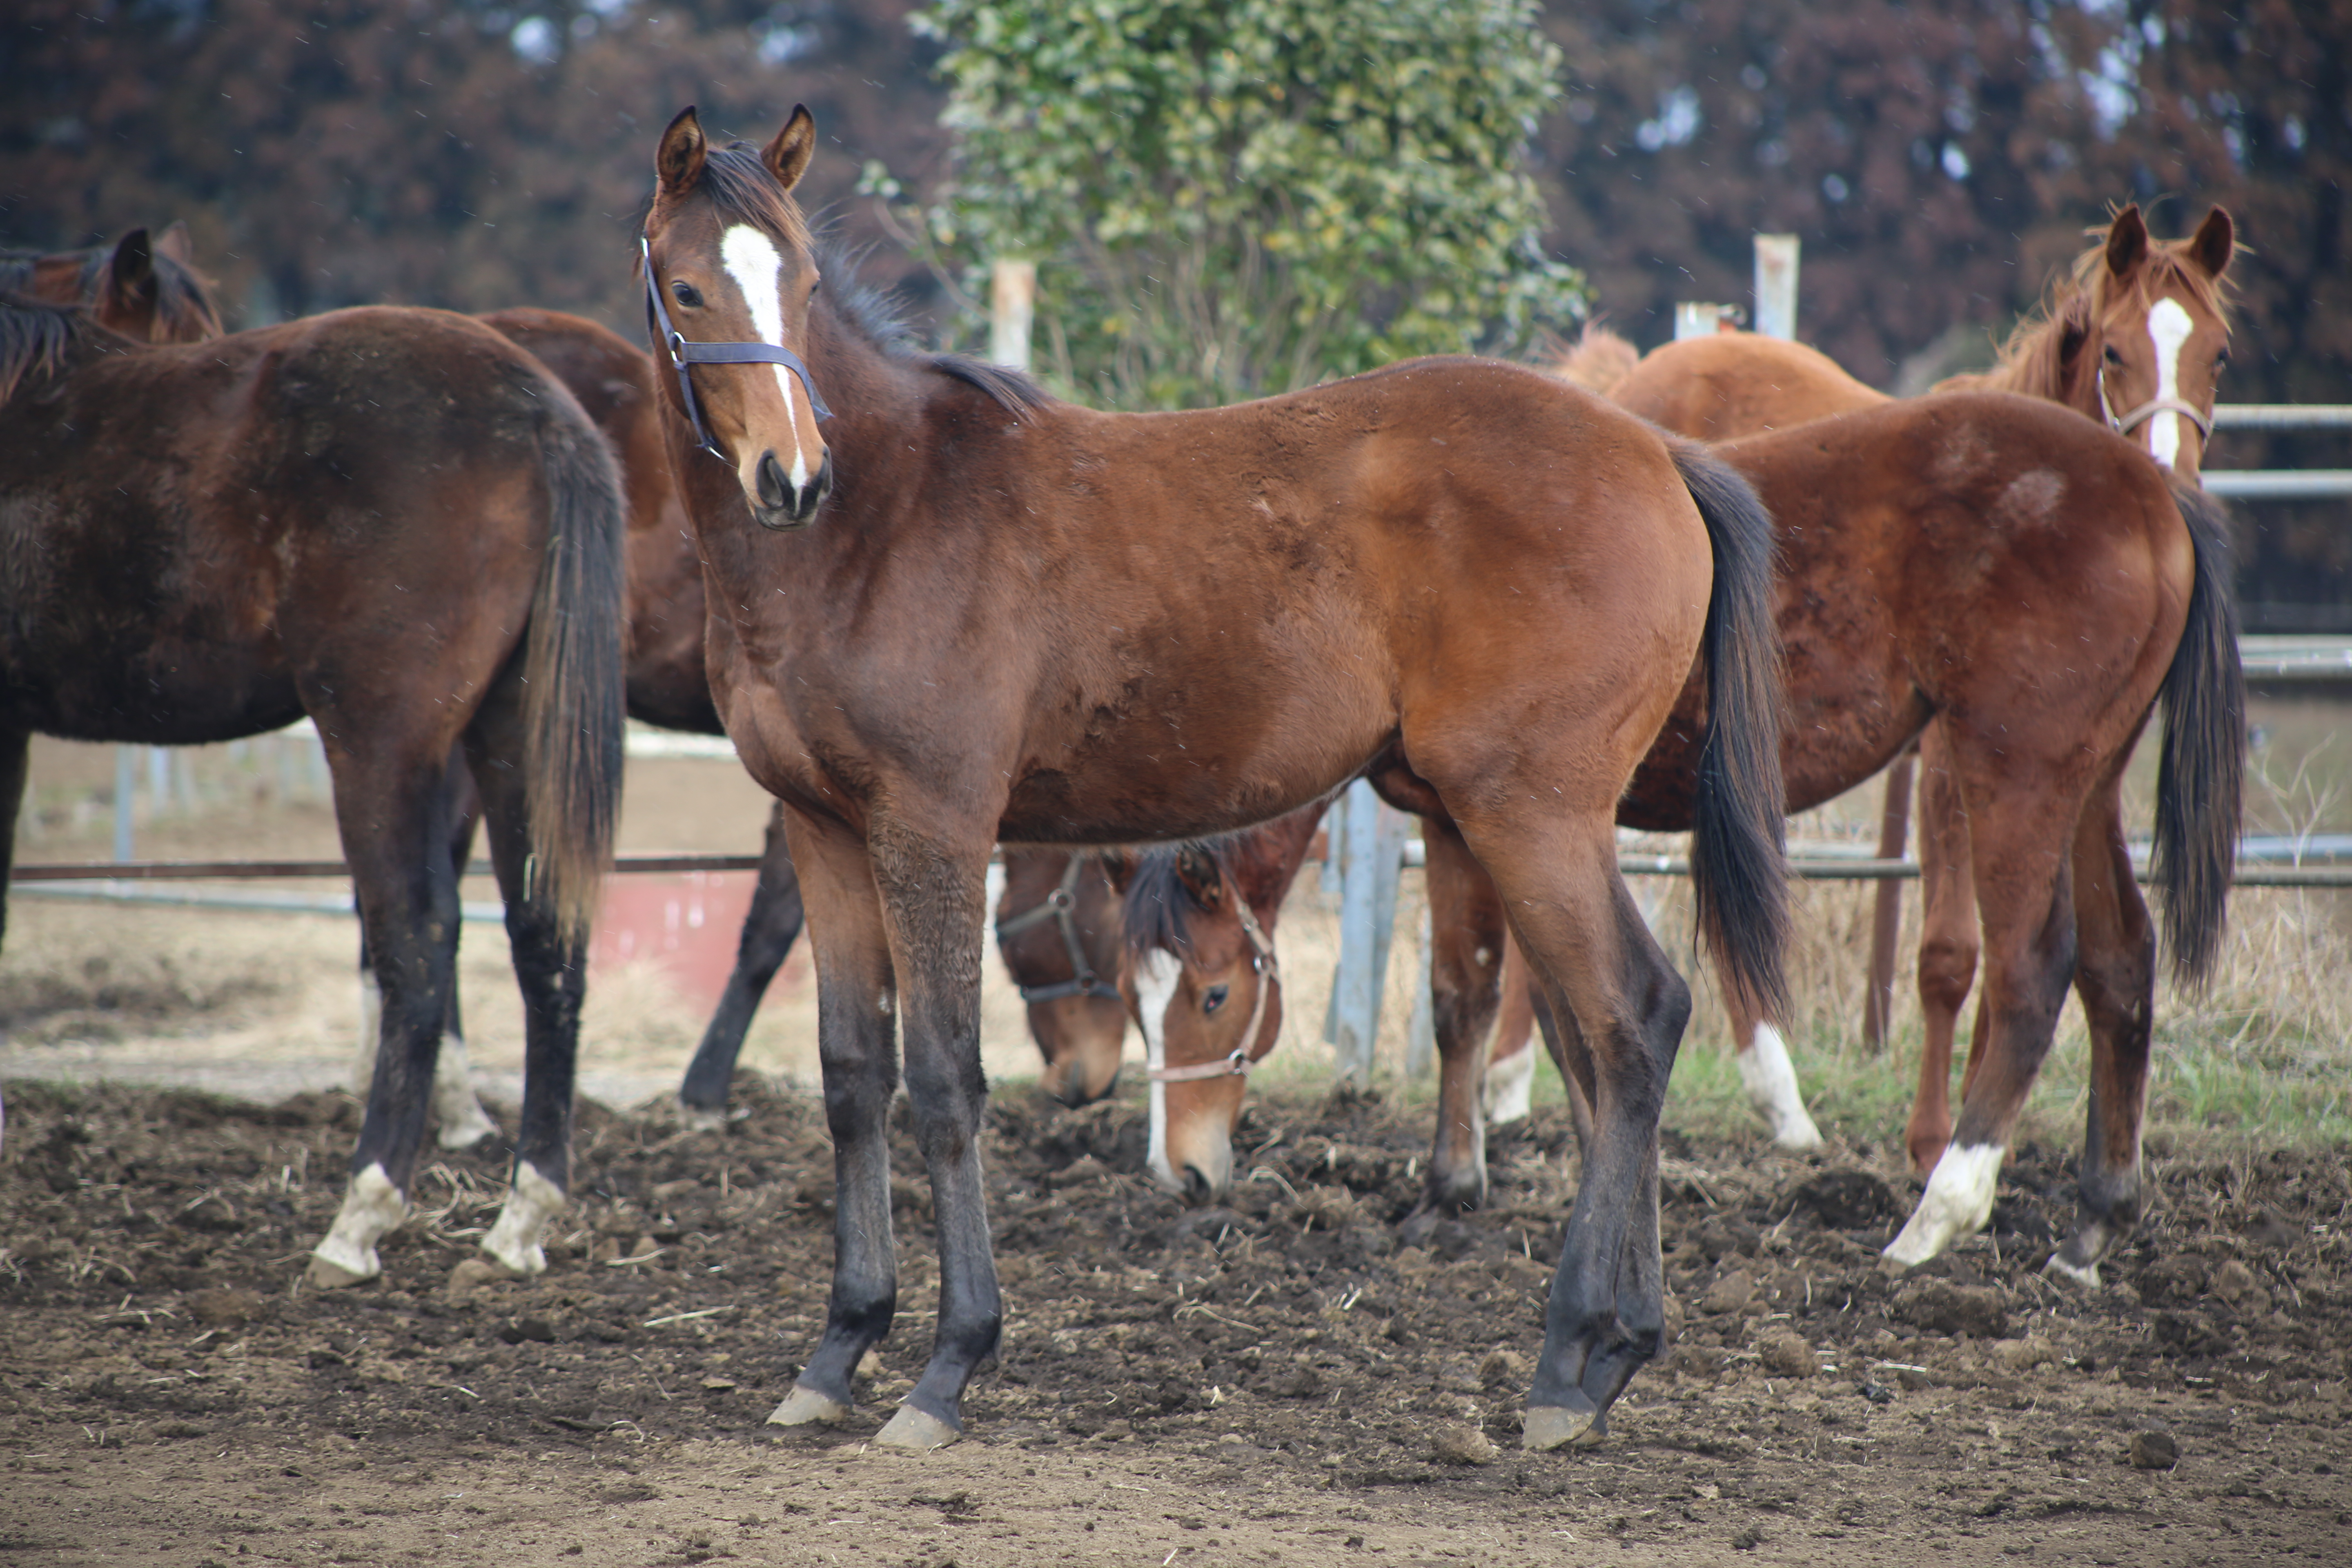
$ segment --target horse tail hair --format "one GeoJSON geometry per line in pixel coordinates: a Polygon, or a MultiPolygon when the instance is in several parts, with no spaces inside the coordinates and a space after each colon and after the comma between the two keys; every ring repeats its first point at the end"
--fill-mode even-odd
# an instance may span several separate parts
{"type": "Polygon", "coordinates": [[[526,805],[530,816],[530,897],[551,912],[565,942],[584,941],[612,852],[624,766],[624,667],[626,499],[615,460],[603,437],[551,374],[541,404],[556,413],[542,427],[540,450],[550,497],[549,532],[536,583],[524,650],[526,805]]]}
{"type": "Polygon", "coordinates": [[[1790,922],[1786,887],[1784,787],[1780,762],[1784,670],[1772,605],[1774,546],[1771,518],[1745,478],[1696,443],[1670,438],[1675,462],[1706,526],[1715,575],[1701,645],[1709,700],[1695,787],[1691,863],[1698,924],[1723,971],[1749,1005],[1769,1017],[1786,1016],[1784,959],[1790,922]]]}
{"type": "Polygon", "coordinates": [[[2194,988],[2205,984],[2220,950],[2241,825],[2246,747],[2245,679],[2239,651],[2237,618],[2228,580],[2226,513],[2219,501],[2200,490],[2175,484],[2171,492],[2190,533],[2195,563],[2186,623],[2159,694],[2164,714],[2151,868],[2153,880],[2163,891],[2165,936],[2175,982],[2194,988]]]}
{"type": "Polygon", "coordinates": [[[1605,397],[1633,371],[1641,359],[1640,353],[1627,339],[1590,321],[1571,345],[1549,338],[1542,366],[1546,373],[1605,397]]]}

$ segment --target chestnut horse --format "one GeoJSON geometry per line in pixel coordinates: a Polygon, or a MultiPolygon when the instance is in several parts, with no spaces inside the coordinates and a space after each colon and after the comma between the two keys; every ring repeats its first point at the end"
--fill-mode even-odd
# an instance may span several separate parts
{"type": "Polygon", "coordinates": [[[143,227],[129,230],[113,244],[62,252],[0,249],[0,292],[58,304],[89,306],[97,323],[133,340],[158,343],[195,342],[222,335],[222,326],[206,286],[194,268],[188,230],[176,221],[157,237],[143,227]]]}
{"type": "Polygon", "coordinates": [[[29,733],[171,745],[231,740],[310,716],[325,745],[362,924],[385,975],[379,1059],[342,1210],[310,1266],[315,1282],[346,1284],[378,1273],[374,1243],[403,1216],[449,992],[457,883],[443,856],[442,779],[460,741],[481,780],[527,1020],[527,1085],[513,1191],[483,1247],[519,1273],[544,1268],[539,1231],[564,1197],[584,939],[609,845],[619,784],[622,500],[608,450],[577,404],[530,358],[480,325],[435,310],[352,310],[185,347],[141,345],[100,328],[78,309],[0,300],[0,516],[7,517],[0,805],[15,820],[29,733]]]}
{"type": "Polygon", "coordinates": [[[1318,800],[1366,771],[1414,786],[1495,877],[1532,966],[1575,1036],[1568,1053],[1599,1114],[1552,1292],[1524,1438],[1540,1449],[1583,1436],[1660,1344],[1664,1316],[1656,1226],[1656,1118],[1689,994],[1646,931],[1615,868],[1613,804],[1697,660],[1717,696],[1696,800],[1702,923],[1756,995],[1778,994],[1782,905],[1766,517],[1719,463],[1604,403],[1521,368],[1465,359],[1423,361],[1229,410],[1110,415],[1055,403],[1018,375],[877,337],[837,275],[828,288],[791,190],[815,151],[814,121],[799,108],[765,150],[710,147],[690,109],[663,133],[645,237],[649,328],[666,358],[671,460],[705,558],[711,690],[750,771],[782,801],[815,951],[827,1118],[835,1147],[837,1261],[825,1331],[772,1421],[790,1426],[848,1415],[853,1370],[894,1319],[897,1289],[886,1133],[901,1027],[915,1133],[929,1171],[940,1249],[940,1310],[930,1363],[877,1440],[929,1447],[960,1433],[964,1386],[996,1347],[1003,1317],[979,1175],[978,987],[984,875],[992,843],[1120,844],[1227,832],[1318,800]]]}
{"type": "MultiPolygon", "coordinates": [[[[1790,809],[1807,809],[1872,776],[1933,718],[1940,727],[1945,784],[1958,801],[1968,885],[1982,889],[1986,977],[1957,1127],[1890,1258],[1915,1266],[1986,1222],[2011,1129],[2050,1045],[2068,981],[2082,997],[2091,1037],[2093,1084],[2077,1227],[2050,1262],[2053,1271],[2087,1283],[2139,1217],[2139,1140],[2153,1016],[2156,937],[2125,846],[2119,780],[2158,697],[2166,709],[2157,806],[2156,879],[2165,888],[2165,936],[2176,973],[2193,983],[2219,952],[2238,828],[2244,742],[2243,691],[2216,502],[2167,477],[2133,445],[2042,401],[1974,392],[1896,402],[1717,447],[1769,506],[1780,533],[1779,625],[1787,652],[1790,716],[1782,753],[1790,809]],[[1808,586],[1836,580],[1835,598],[1808,586]]],[[[1480,875],[1441,832],[1427,834],[1436,1033],[1442,1066],[1436,1142],[1421,1212],[1474,1205],[1484,1195],[1478,1097],[1491,1004],[1475,955],[1502,942],[1480,875]]],[[[1704,682],[1696,679],[1617,807],[1620,823],[1655,831],[1687,827],[1704,682]]],[[[1190,947],[1229,952],[1240,939],[1232,915],[1190,914],[1190,947]]],[[[1233,972],[1234,1006],[1246,1005],[1250,975],[1233,972]]],[[[1192,1036],[1214,1036],[1206,1020],[1186,1019],[1192,1036]]]]}
{"type": "MultiPolygon", "coordinates": [[[[2227,347],[2226,271],[2234,250],[2234,227],[2226,211],[2215,206],[2188,240],[2152,242],[2137,205],[2125,207],[2080,257],[2042,310],[2012,333],[1995,372],[1948,380],[1937,390],[2010,390],[2062,403],[2144,443],[2161,464],[2194,479],[2227,347]]],[[[1890,401],[1811,347],[1780,340],[1729,332],[1676,342],[1651,352],[1627,374],[1619,353],[1605,342],[1581,342],[1553,368],[1675,432],[1714,441],[1778,429],[1890,401]]],[[[1966,825],[1938,724],[1932,721],[1921,735],[1920,854],[1926,911],[1918,973],[1926,1043],[1906,1142],[1914,1166],[1924,1174],[1934,1167],[1952,1132],[1948,1068],[1958,1014],[1971,986],[1980,950],[1966,825]]],[[[1734,1047],[1752,1097],[1782,1146],[1802,1149],[1820,1142],[1775,1023],[1734,1012],[1734,1047]]],[[[1826,558],[1814,580],[1823,592],[1850,593],[1866,567],[1826,558]]],[[[1511,1062],[1528,1039],[1526,1027],[1496,1037],[1496,1063],[1511,1062]]],[[[1791,731],[1789,746],[1811,744],[1809,736],[1791,731]]],[[[1784,755],[1784,773],[1798,771],[1795,757],[1784,755]]]]}

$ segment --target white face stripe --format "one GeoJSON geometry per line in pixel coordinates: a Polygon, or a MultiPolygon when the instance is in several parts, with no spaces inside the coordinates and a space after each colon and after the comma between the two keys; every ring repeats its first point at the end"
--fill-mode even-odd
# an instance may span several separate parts
{"type": "MultiPolygon", "coordinates": [[[[1165,1016],[1181,979],[1181,962],[1174,954],[1155,949],[1139,957],[1132,971],[1139,1018],[1144,1037],[1148,1068],[1156,1073],[1165,1068],[1165,1016]]],[[[1171,1163],[1168,1145],[1167,1090],[1165,1083],[1154,1078],[1150,1083],[1150,1135],[1148,1166],[1155,1177],[1172,1189],[1181,1184],[1171,1163]]]]}
{"type": "MultiPolygon", "coordinates": [[[[767,236],[748,226],[730,226],[721,237],[720,253],[724,267],[744,298],[761,341],[779,347],[782,345],[781,281],[782,257],[767,236]]],[[[793,374],[783,364],[771,365],[782,395],[793,447],[789,478],[795,489],[805,489],[811,475],[799,437],[793,374]]]]}
{"type": "MultiPolygon", "coordinates": [[[[2195,326],[2188,311],[2176,300],[2168,297],[2158,300],[2147,315],[2148,331],[2155,350],[2158,373],[2157,399],[2179,398],[2179,356],[2195,326]]],[[[2157,461],[2169,470],[2177,466],[2182,437],[2182,417],[2168,410],[2158,413],[2149,423],[2149,447],[2157,461]]]]}

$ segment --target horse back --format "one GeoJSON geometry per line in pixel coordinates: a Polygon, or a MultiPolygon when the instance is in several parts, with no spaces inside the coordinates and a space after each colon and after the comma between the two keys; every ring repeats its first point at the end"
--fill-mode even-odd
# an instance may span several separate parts
{"type": "Polygon", "coordinates": [[[1750,333],[1719,333],[1671,342],[1653,351],[1609,390],[1614,401],[1634,414],[1675,433],[1698,439],[1723,441],[1885,403],[1886,395],[1856,380],[1825,354],[1798,342],[1750,333]]]}

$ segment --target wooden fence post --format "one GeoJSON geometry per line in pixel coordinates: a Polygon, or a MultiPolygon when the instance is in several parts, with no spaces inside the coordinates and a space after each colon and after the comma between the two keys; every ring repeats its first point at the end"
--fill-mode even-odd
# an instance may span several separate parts
{"type": "MultiPolygon", "coordinates": [[[[1884,1052],[1890,1033],[1894,976],[1901,923],[1902,882],[1890,879],[1880,880],[1876,888],[1864,1021],[1864,1042],[1873,1051],[1884,1052]]],[[[1916,746],[1904,750],[1885,771],[1879,859],[1900,860],[1905,855],[1916,746]]]]}

